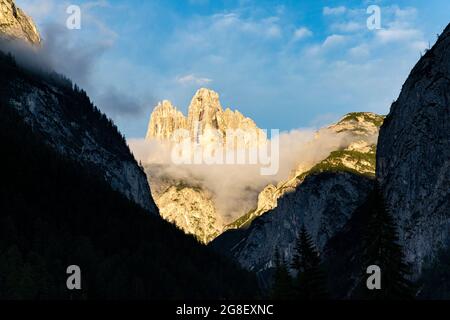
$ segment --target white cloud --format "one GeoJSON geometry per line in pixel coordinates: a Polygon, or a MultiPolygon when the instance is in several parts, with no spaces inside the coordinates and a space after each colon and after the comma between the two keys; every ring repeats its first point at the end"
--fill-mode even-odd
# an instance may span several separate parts
{"type": "Polygon", "coordinates": [[[270,17],[262,19],[243,18],[236,12],[232,12],[234,13],[218,14],[213,15],[211,21],[203,21],[207,30],[204,30],[219,33],[226,33],[231,32],[239,34],[245,34],[258,36],[262,36],[266,38],[277,38],[281,36],[282,32],[279,22],[279,17],[270,17]]]}
{"type": "Polygon", "coordinates": [[[337,46],[342,44],[346,42],[346,37],[342,35],[334,34],[329,36],[325,39],[325,40],[322,45],[323,48],[329,48],[337,46]]]}
{"type": "Polygon", "coordinates": [[[339,23],[335,23],[331,25],[331,29],[334,31],[339,32],[349,33],[358,31],[363,29],[367,26],[361,24],[354,21],[348,21],[350,22],[339,23]]]}
{"type": "Polygon", "coordinates": [[[208,78],[202,77],[197,77],[196,75],[192,74],[187,74],[189,75],[182,76],[178,76],[176,79],[177,82],[184,85],[190,84],[201,85],[205,85],[210,83],[214,80],[208,78]]]}
{"type": "MultiPolygon", "coordinates": [[[[316,135],[316,130],[308,129],[299,129],[279,133],[279,148],[278,159],[281,169],[273,176],[264,176],[260,174],[260,170],[264,165],[213,164],[181,165],[172,162],[172,147],[167,143],[151,140],[133,139],[127,140],[135,157],[145,165],[150,163],[151,176],[160,176],[169,177],[178,180],[185,180],[194,181],[205,189],[211,192],[218,211],[226,221],[230,222],[254,208],[259,192],[270,183],[275,184],[287,178],[293,169],[309,170],[314,164],[324,159],[334,150],[346,147],[359,138],[347,132],[337,134],[330,129],[324,128],[316,135]]],[[[376,141],[377,135],[373,135],[370,140],[376,141]]],[[[197,154],[201,159],[202,154],[197,154]]]]}
{"type": "Polygon", "coordinates": [[[377,31],[376,35],[378,40],[382,43],[398,42],[409,41],[413,39],[417,39],[422,37],[422,33],[417,29],[402,29],[391,28],[387,29],[384,29],[377,31]]]}
{"type": "Polygon", "coordinates": [[[273,26],[269,26],[269,27],[266,34],[267,36],[273,38],[277,38],[281,36],[281,31],[280,27],[276,25],[271,25],[273,26]]]}
{"type": "Polygon", "coordinates": [[[313,35],[312,31],[305,27],[300,27],[294,31],[294,35],[293,37],[294,41],[300,40],[311,36],[313,35]]]}
{"type": "Polygon", "coordinates": [[[413,7],[409,7],[404,9],[398,8],[400,7],[395,7],[395,16],[400,19],[414,19],[416,18],[418,13],[417,9],[413,7]]]}
{"type": "Polygon", "coordinates": [[[357,58],[367,58],[370,54],[370,49],[368,44],[361,44],[350,49],[349,52],[352,57],[357,58]]]}
{"type": "Polygon", "coordinates": [[[341,6],[337,7],[324,7],[323,10],[323,15],[340,15],[345,13],[346,11],[347,13],[347,8],[344,6],[341,6]]]}
{"type": "Polygon", "coordinates": [[[98,0],[96,1],[92,1],[82,4],[82,9],[85,10],[89,10],[95,8],[107,8],[111,7],[108,1],[106,0],[98,0]]]}

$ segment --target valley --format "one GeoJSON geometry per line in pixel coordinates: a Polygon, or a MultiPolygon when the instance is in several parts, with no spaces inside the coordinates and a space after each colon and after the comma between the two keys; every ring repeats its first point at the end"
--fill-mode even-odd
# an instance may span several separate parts
{"type": "MultiPolygon", "coordinates": [[[[86,29],[76,31],[59,29],[41,16],[64,8],[50,1],[44,9],[22,2],[33,18],[11,0],[0,0],[0,138],[2,142],[0,194],[0,300],[161,300],[180,301],[176,314],[208,317],[218,311],[201,301],[270,300],[450,300],[450,24],[424,49],[424,36],[432,29],[411,29],[418,10],[396,5],[382,7],[387,23],[381,30],[361,30],[359,23],[340,25],[336,19],[355,17],[361,8],[323,7],[315,18],[328,26],[313,31],[295,24],[280,26],[287,17],[282,6],[264,19],[224,11],[205,6],[212,16],[201,16],[195,8],[180,31],[176,19],[183,17],[176,7],[159,28],[167,32],[162,39],[152,24],[145,40],[136,41],[128,29],[112,30],[94,16],[115,6],[106,3],[83,3],[80,8],[86,15],[86,29]],[[80,266],[83,287],[66,287],[67,266],[80,266]],[[367,270],[378,270],[381,276],[376,287],[367,285],[367,270]],[[406,51],[420,57],[412,69],[404,60],[406,51]],[[235,45],[238,35],[243,36],[245,46],[235,45]],[[95,39],[95,47],[81,41],[95,39]],[[92,35],[93,25],[102,37],[92,35]],[[401,79],[401,88],[390,78],[401,79]],[[281,128],[263,128],[261,124],[277,126],[281,128]],[[401,76],[406,65],[409,75],[401,76]],[[152,59],[141,59],[152,52],[152,59]],[[223,37],[210,36],[215,31],[223,37]]],[[[222,304],[223,312],[231,315],[272,313],[272,305],[222,304]]],[[[149,18],[141,19],[135,10],[135,19],[145,25],[149,18]]]]}
{"type": "MultiPolygon", "coordinates": [[[[314,160],[303,160],[311,157],[300,152],[296,155],[298,159],[286,178],[280,180],[279,176],[269,177],[270,184],[248,185],[239,186],[247,201],[233,216],[238,218],[227,219],[227,212],[223,212],[218,206],[217,192],[227,192],[219,187],[211,187],[209,182],[189,166],[180,166],[175,169],[169,158],[165,158],[163,163],[152,163],[143,161],[152,190],[152,194],[159,208],[162,217],[206,244],[228,230],[246,227],[256,218],[277,207],[278,199],[289,193],[294,192],[302,183],[308,175],[324,171],[351,171],[358,174],[375,176],[375,155],[378,132],[384,118],[374,113],[349,113],[334,124],[316,131],[302,148],[306,152],[320,153],[317,149],[322,148],[322,144],[331,144],[314,160]]],[[[146,139],[152,143],[160,144],[169,149],[179,129],[189,130],[188,123],[202,122],[201,128],[217,129],[226,136],[226,128],[237,128],[245,132],[257,132],[255,140],[247,140],[243,147],[247,149],[262,142],[256,138],[265,135],[251,119],[245,118],[237,111],[233,113],[229,108],[223,113],[218,94],[208,89],[200,89],[194,97],[189,108],[189,116],[203,113],[208,115],[205,119],[201,118],[187,119],[167,100],[160,103],[152,113],[146,139]],[[236,119],[228,120],[232,114],[238,115],[236,119]]],[[[207,139],[204,130],[189,138],[207,146],[216,142],[207,139]]],[[[237,186],[224,184],[223,188],[237,186]]]]}

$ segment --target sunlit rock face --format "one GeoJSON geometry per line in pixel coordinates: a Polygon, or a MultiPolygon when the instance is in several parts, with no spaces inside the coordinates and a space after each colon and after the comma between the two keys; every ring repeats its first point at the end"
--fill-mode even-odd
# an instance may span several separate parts
{"type": "Polygon", "coordinates": [[[146,164],[145,169],[151,188],[152,195],[159,209],[160,215],[166,220],[174,224],[186,233],[195,236],[197,240],[203,243],[207,243],[220,234],[224,224],[219,215],[214,203],[213,194],[202,186],[201,182],[192,177],[181,178],[172,176],[169,169],[165,165],[159,164],[146,164]]]}
{"type": "Polygon", "coordinates": [[[183,114],[174,107],[170,101],[164,100],[157,105],[152,113],[150,121],[146,138],[147,139],[170,140],[173,134],[176,130],[183,129],[187,129],[187,123],[186,119],[183,114]]]}
{"type": "Polygon", "coordinates": [[[188,109],[188,116],[186,117],[169,101],[165,100],[157,105],[151,116],[146,137],[148,140],[153,139],[163,141],[181,142],[180,130],[184,130],[188,137],[194,142],[206,145],[212,142],[216,143],[220,141],[225,147],[228,140],[227,133],[234,133],[229,130],[241,130],[245,139],[242,143],[237,140],[231,142],[230,146],[237,147],[237,143],[240,143],[239,147],[254,146],[265,141],[265,133],[257,127],[254,121],[244,116],[238,111],[233,111],[228,108],[224,111],[221,105],[218,93],[205,88],[202,88],[197,91],[192,100],[188,109]]]}
{"type": "MultiPolygon", "coordinates": [[[[181,142],[186,138],[194,145],[200,145],[204,147],[219,145],[225,149],[229,147],[235,150],[239,148],[246,149],[266,142],[265,133],[257,127],[254,121],[238,112],[230,109],[223,110],[218,93],[208,89],[202,88],[196,92],[189,105],[187,117],[167,100],[160,102],[155,108],[151,115],[147,133],[146,140],[155,140],[161,143],[171,144],[181,142]]],[[[186,232],[193,235],[201,242],[208,243],[222,232],[227,223],[222,217],[223,213],[219,211],[214,201],[214,194],[200,181],[195,181],[194,176],[186,179],[175,178],[168,169],[169,166],[147,164],[146,170],[152,189],[152,194],[160,210],[161,216],[186,232]]]]}
{"type": "Polygon", "coordinates": [[[14,39],[18,39],[23,40],[31,44],[35,45],[39,45],[41,41],[39,33],[32,19],[28,16],[19,8],[15,4],[12,0],[0,0],[0,38],[14,39]]]}
{"type": "Polygon", "coordinates": [[[450,24],[433,47],[425,54],[414,68],[408,78],[397,101],[393,103],[389,114],[380,132],[377,160],[377,176],[382,186],[387,203],[396,219],[400,230],[400,238],[405,250],[407,260],[412,263],[416,276],[426,263],[434,258],[440,249],[448,248],[450,240],[450,24]]]}

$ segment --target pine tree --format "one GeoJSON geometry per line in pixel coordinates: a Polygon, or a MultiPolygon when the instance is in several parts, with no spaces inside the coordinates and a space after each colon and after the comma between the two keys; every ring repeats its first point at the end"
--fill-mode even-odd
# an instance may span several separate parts
{"type": "Polygon", "coordinates": [[[367,230],[363,245],[363,251],[362,258],[363,264],[362,269],[362,276],[356,291],[356,298],[369,299],[395,300],[412,299],[414,296],[414,285],[408,280],[410,273],[410,267],[404,260],[403,249],[399,242],[399,238],[396,224],[385,203],[379,186],[377,185],[369,198],[371,204],[368,209],[369,218],[367,226],[367,230]],[[366,283],[369,276],[366,272],[367,266],[375,265],[381,268],[381,290],[369,290],[366,283]]]}
{"type": "Polygon", "coordinates": [[[300,231],[298,238],[292,263],[292,268],[297,270],[296,285],[296,298],[303,300],[312,300],[325,299],[328,297],[326,287],[326,277],[321,265],[319,254],[315,248],[313,241],[311,237],[304,226],[303,226],[300,231]]]}
{"type": "Polygon", "coordinates": [[[293,289],[292,279],[287,268],[284,258],[280,258],[279,250],[276,248],[275,255],[275,270],[274,281],[272,289],[272,299],[277,300],[289,300],[294,298],[295,293],[293,289]]]}

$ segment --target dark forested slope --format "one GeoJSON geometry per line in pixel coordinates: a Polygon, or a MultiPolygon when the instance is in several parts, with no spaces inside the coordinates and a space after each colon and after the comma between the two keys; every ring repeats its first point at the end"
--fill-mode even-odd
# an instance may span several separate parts
{"type": "MultiPolygon", "coordinates": [[[[0,137],[1,145],[0,168],[1,172],[0,189],[0,299],[50,299],[155,298],[231,298],[250,297],[256,292],[252,276],[240,270],[231,263],[201,246],[197,242],[134,203],[121,193],[113,190],[109,184],[75,161],[57,152],[43,141],[43,137],[32,129],[5,99],[0,99],[0,137]],[[80,265],[82,272],[82,291],[72,292],[66,289],[66,268],[70,265],[80,265]]],[[[11,58],[1,55],[1,64],[15,64],[11,58]]]]}

